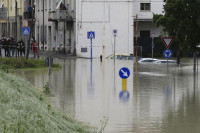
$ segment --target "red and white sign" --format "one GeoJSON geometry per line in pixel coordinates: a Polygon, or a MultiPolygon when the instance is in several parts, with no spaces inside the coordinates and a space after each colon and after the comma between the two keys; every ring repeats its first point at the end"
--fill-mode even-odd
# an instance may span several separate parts
{"type": "Polygon", "coordinates": [[[174,39],[173,37],[163,37],[161,38],[164,43],[167,49],[168,48],[169,48],[172,43],[174,39]]]}

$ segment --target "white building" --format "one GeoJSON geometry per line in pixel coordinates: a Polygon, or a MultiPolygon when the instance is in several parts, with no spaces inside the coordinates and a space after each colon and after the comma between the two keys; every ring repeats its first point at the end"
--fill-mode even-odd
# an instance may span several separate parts
{"type": "MultiPolygon", "coordinates": [[[[161,27],[159,28],[154,24],[153,23],[153,14],[163,14],[164,12],[163,7],[164,3],[163,0],[133,0],[134,2],[134,20],[136,23],[136,15],[138,15],[138,37],[150,37],[152,36],[152,32],[153,34],[154,32],[153,37],[158,37],[160,35],[161,27]]],[[[135,31],[134,34],[135,35],[136,35],[135,31]]]]}
{"type": "Polygon", "coordinates": [[[44,46],[45,50],[58,51],[62,51],[65,49],[66,54],[74,54],[79,57],[83,57],[90,58],[91,48],[91,41],[87,37],[87,31],[95,31],[95,39],[93,39],[93,47],[92,45],[93,53],[93,57],[99,58],[101,54],[105,57],[114,53],[114,41],[113,30],[116,29],[117,30],[117,34],[115,46],[115,53],[120,53],[133,54],[133,46],[134,44],[136,15],[138,15],[139,26],[138,29],[138,37],[143,36],[147,36],[151,37],[151,32],[155,33],[154,37],[159,36],[161,28],[157,28],[152,22],[153,13],[161,14],[163,9],[163,1],[161,0],[96,0],[44,0],[44,16],[43,13],[43,0],[36,0],[36,7],[35,14],[36,18],[35,29],[35,34],[36,40],[40,42],[40,48],[43,48],[43,33],[44,35],[44,46]],[[61,2],[65,5],[67,10],[60,10],[60,6],[61,2]],[[43,15],[44,17],[44,24],[43,22],[43,15]],[[43,24],[45,29],[43,31],[43,24]]]}
{"type": "Polygon", "coordinates": [[[76,7],[77,5],[76,16],[76,20],[77,26],[76,33],[77,37],[76,40],[77,56],[84,57],[90,57],[90,41],[87,37],[87,32],[90,31],[95,31],[95,39],[93,39],[93,56],[99,58],[101,54],[106,56],[105,57],[114,53],[114,41],[113,30],[116,29],[118,33],[117,34],[115,48],[115,53],[125,53],[129,54],[133,53],[133,1],[121,0],[115,1],[117,0],[108,0],[110,1],[104,0],[97,1],[95,0],[77,0],[76,7]],[[84,47],[87,48],[86,53],[83,49],[84,47]]]}

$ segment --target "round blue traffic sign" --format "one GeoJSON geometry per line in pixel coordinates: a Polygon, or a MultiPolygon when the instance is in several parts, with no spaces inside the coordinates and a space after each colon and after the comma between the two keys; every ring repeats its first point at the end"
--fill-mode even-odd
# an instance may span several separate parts
{"type": "Polygon", "coordinates": [[[121,91],[119,94],[120,101],[125,102],[127,102],[129,100],[130,94],[128,91],[121,91]]]}
{"type": "Polygon", "coordinates": [[[165,49],[163,53],[164,58],[171,58],[173,53],[172,52],[170,49],[165,49]]]}
{"type": "Polygon", "coordinates": [[[130,75],[130,70],[128,68],[124,67],[122,68],[121,68],[119,72],[119,76],[123,79],[127,79],[130,75]]]}

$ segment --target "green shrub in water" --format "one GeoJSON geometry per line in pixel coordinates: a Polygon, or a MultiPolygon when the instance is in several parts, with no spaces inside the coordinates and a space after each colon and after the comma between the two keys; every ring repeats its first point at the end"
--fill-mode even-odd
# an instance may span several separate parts
{"type": "MultiPolygon", "coordinates": [[[[45,64],[44,60],[40,59],[34,59],[18,58],[0,58],[0,64],[6,68],[6,66],[10,66],[15,69],[28,68],[41,68],[48,67],[45,64]]],[[[52,68],[59,68],[60,66],[58,64],[54,64],[53,63],[52,68]]]]}

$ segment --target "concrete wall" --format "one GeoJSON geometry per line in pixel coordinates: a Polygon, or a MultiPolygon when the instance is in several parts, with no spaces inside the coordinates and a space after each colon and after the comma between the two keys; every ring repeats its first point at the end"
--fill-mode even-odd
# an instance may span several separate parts
{"type": "Polygon", "coordinates": [[[112,0],[108,1],[97,1],[93,0],[87,1],[77,0],[76,7],[77,7],[76,14],[76,24],[77,27],[76,32],[76,37],[77,35],[76,42],[77,56],[79,57],[83,57],[90,58],[90,49],[91,49],[90,45],[90,41],[87,37],[87,32],[90,31],[95,31],[96,37],[93,41],[93,57],[98,58],[101,56],[99,55],[104,55],[105,57],[114,53],[114,44],[113,29],[117,29],[118,31],[118,35],[116,38],[116,53],[125,53],[129,54],[133,53],[133,5],[132,1],[123,0],[115,1],[112,0]],[[87,52],[81,52],[81,48],[83,48],[83,47],[87,48],[87,52]],[[103,46],[105,46],[104,48],[103,50],[103,46]]]}

